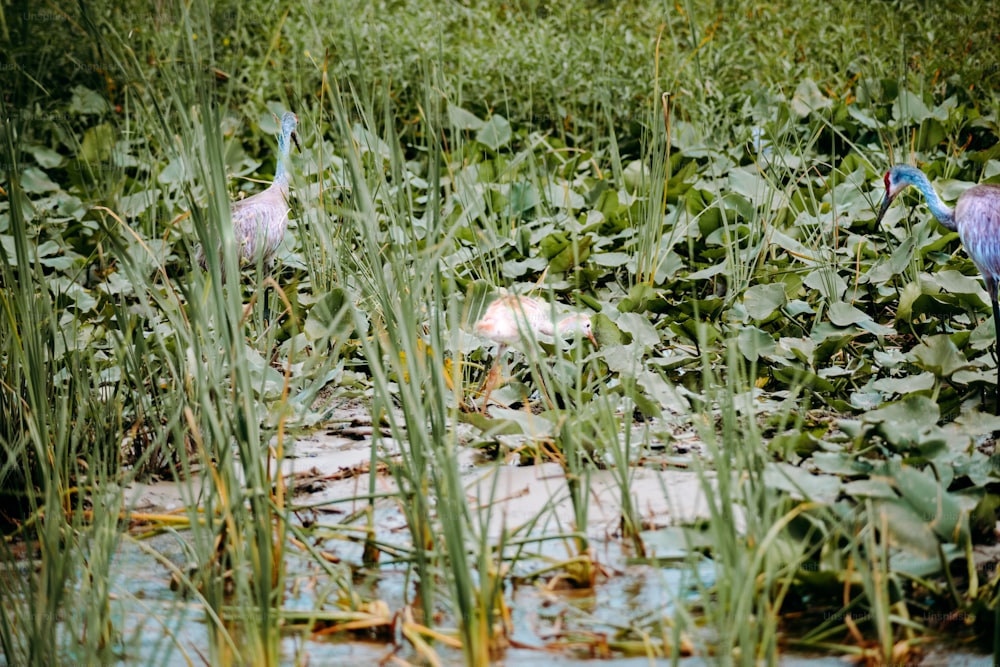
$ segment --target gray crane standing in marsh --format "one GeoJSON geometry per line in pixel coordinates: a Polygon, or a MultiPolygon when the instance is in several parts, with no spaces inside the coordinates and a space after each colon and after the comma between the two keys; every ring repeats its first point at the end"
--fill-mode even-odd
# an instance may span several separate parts
{"type": "MultiPolygon", "coordinates": [[[[997,352],[1000,357],[1000,307],[998,291],[1000,284],[1000,186],[987,184],[973,186],[961,194],[954,208],[947,206],[935,191],[926,175],[914,166],[898,165],[891,168],[885,175],[884,179],[886,192],[876,219],[876,224],[880,223],[891,203],[900,192],[910,186],[914,186],[923,196],[932,214],[947,229],[958,233],[966,252],[980,272],[991,301],[994,325],[998,343],[997,352]]],[[[997,413],[1000,414],[1000,363],[998,363],[998,374],[995,397],[997,413]]]]}
{"type": "MultiPolygon", "coordinates": [[[[238,259],[240,267],[255,266],[259,260],[266,271],[270,271],[273,266],[276,253],[283,239],[288,223],[290,208],[288,204],[289,188],[288,165],[292,141],[301,150],[297,133],[298,118],[293,112],[287,112],[281,117],[278,141],[278,163],[272,184],[262,192],[232,203],[231,212],[234,239],[238,245],[238,259]]],[[[196,251],[196,261],[204,269],[207,263],[204,250],[200,245],[196,251]]]]}

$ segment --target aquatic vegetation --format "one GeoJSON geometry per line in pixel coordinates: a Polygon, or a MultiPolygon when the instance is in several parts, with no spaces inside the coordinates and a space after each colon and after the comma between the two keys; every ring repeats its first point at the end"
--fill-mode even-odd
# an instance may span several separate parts
{"type": "Polygon", "coordinates": [[[285,664],[339,638],[371,639],[413,661],[482,664],[525,647],[598,657],[703,655],[723,663],[773,661],[788,647],[837,652],[874,662],[902,662],[935,637],[994,641],[997,576],[993,405],[997,366],[990,301],[958,239],[909,195],[879,217],[883,174],[891,163],[917,164],[948,203],[973,183],[999,181],[994,27],[1000,10],[986,1],[953,13],[923,7],[901,14],[838,2],[803,9],[735,1],[704,9],[689,3],[460,3],[445,15],[433,2],[297,5],[277,15],[258,2],[142,8],[88,2],[62,13],[17,15],[0,116],[0,435],[4,573],[0,578],[0,648],[10,664],[89,663],[178,654],[216,664],[285,664]],[[229,206],[245,178],[279,171],[271,142],[284,109],[296,109],[301,150],[287,173],[293,214],[277,254],[278,275],[252,284],[219,279],[239,266],[229,206]],[[483,414],[471,409],[493,359],[473,330],[499,289],[540,298],[552,312],[585,311],[598,348],[541,337],[508,362],[509,382],[493,391],[483,414]],[[161,605],[137,626],[125,603],[153,603],[124,589],[116,562],[124,552],[162,573],[161,605]],[[371,443],[360,460],[342,470],[312,470],[307,443],[319,427],[371,443]],[[642,569],[644,581],[671,581],[611,616],[589,602],[642,569]],[[180,508],[146,508],[128,487],[162,477],[179,490],[180,508]],[[532,626],[516,604],[528,588],[549,601],[532,626]],[[180,636],[193,608],[203,623],[202,643],[180,636]],[[193,260],[197,246],[222,249],[203,273],[193,260]],[[149,622],[168,629],[148,653],[149,622]],[[508,462],[537,473],[523,487],[508,462]],[[266,315],[269,287],[280,307],[266,315]]]}

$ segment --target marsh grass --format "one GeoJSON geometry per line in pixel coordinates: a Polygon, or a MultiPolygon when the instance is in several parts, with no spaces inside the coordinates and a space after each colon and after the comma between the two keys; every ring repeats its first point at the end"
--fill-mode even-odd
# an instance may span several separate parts
{"type": "MultiPolygon", "coordinates": [[[[340,136],[357,138],[359,126],[368,137],[380,137],[390,155],[370,152],[372,147],[346,141],[342,143],[351,181],[350,207],[341,214],[357,240],[355,261],[361,302],[366,312],[355,309],[355,327],[365,331],[370,323],[376,334],[361,341],[373,384],[373,413],[387,424],[393,440],[391,445],[376,435],[372,451],[385,459],[399,489],[399,502],[411,534],[412,559],[407,565],[418,585],[417,599],[411,601],[420,612],[404,624],[403,631],[419,651],[431,655],[436,651],[424,641],[434,635],[436,601],[444,596],[467,664],[486,664],[499,648],[503,630],[500,615],[503,591],[485,526],[477,526],[470,511],[458,462],[457,413],[462,402],[461,359],[445,360],[445,350],[459,350],[464,308],[438,269],[456,229],[437,213],[439,206],[431,199],[419,236],[403,237],[386,246],[378,220],[385,216],[392,225],[411,215],[410,209],[396,209],[397,202],[382,195],[390,190],[389,182],[406,183],[402,170],[405,160],[390,122],[378,124],[362,98],[335,94],[328,99],[340,136]],[[375,159],[374,169],[363,168],[365,158],[375,159]],[[358,125],[349,124],[347,113],[356,114],[358,125]]],[[[436,137],[443,118],[439,100],[429,96],[424,108],[425,137],[436,137]]],[[[435,165],[443,162],[442,146],[432,139],[425,147],[435,165]]],[[[428,192],[440,192],[440,171],[429,175],[428,192]]]]}
{"type": "MultiPolygon", "coordinates": [[[[781,623],[783,602],[793,585],[798,569],[813,553],[808,540],[789,539],[788,526],[802,514],[816,508],[808,501],[793,501],[775,490],[765,474],[768,466],[767,447],[758,425],[749,378],[754,377],[753,364],[746,362],[734,338],[728,344],[726,376],[720,378],[713,363],[703,356],[702,370],[709,400],[699,432],[705,445],[705,461],[711,464],[696,463],[695,469],[708,502],[707,536],[712,545],[711,558],[715,565],[715,576],[711,582],[698,581],[702,591],[700,607],[712,630],[711,650],[719,664],[774,664],[779,657],[778,632],[781,623]]],[[[792,410],[793,401],[788,401],[785,410],[792,410]]],[[[697,574],[696,562],[691,563],[693,573],[697,574]]]]}
{"type": "Polygon", "coordinates": [[[7,661],[28,664],[55,664],[70,660],[85,662],[111,660],[115,641],[111,618],[112,557],[119,538],[118,519],[123,490],[117,472],[118,440],[124,428],[114,400],[122,391],[119,382],[104,383],[92,354],[76,345],[76,319],[63,326],[61,310],[32,259],[31,240],[20,189],[19,138],[24,129],[8,119],[3,124],[2,160],[10,167],[7,185],[11,194],[10,225],[15,251],[13,257],[0,250],[3,318],[0,327],[0,355],[5,359],[2,381],[5,390],[2,417],[6,459],[0,478],[6,490],[14,484],[25,490],[6,505],[7,518],[21,525],[17,532],[29,549],[16,558],[5,543],[0,592],[6,603],[0,606],[0,646],[7,661]]]}
{"type": "MultiPolygon", "coordinates": [[[[126,383],[128,399],[145,408],[138,413],[147,419],[134,427],[151,445],[145,455],[168,457],[186,496],[192,561],[189,570],[178,572],[179,587],[205,605],[213,663],[279,664],[278,614],[284,591],[284,550],[288,520],[282,476],[273,477],[284,461],[283,430],[287,384],[270,410],[277,415],[276,431],[264,430],[258,396],[266,394],[266,373],[252,358],[270,356],[248,348],[244,335],[243,292],[238,281],[223,281],[222,275],[239,276],[229,220],[229,199],[217,111],[201,87],[188,88],[181,82],[200,80],[200,51],[187,40],[188,63],[160,70],[169,95],[154,99],[151,126],[160,145],[170,149],[189,177],[183,188],[196,235],[204,246],[224,248],[222,254],[208,253],[208,274],[196,270],[176,280],[153,249],[154,243],[124,223],[111,201],[100,216],[106,242],[119,259],[138,303],[133,309],[118,311],[124,332],[160,322],[153,335],[146,334],[145,355],[126,364],[139,372],[126,383]]],[[[89,546],[90,562],[108,567],[118,531],[109,531],[106,521],[94,521],[89,528],[101,531],[89,546]]],[[[60,504],[54,497],[34,510],[48,521],[60,504]]],[[[106,497],[117,486],[109,483],[88,493],[89,502],[106,497]]],[[[94,448],[93,452],[118,452],[119,443],[113,440],[94,448]]],[[[106,585],[95,590],[107,596],[106,572],[95,574],[90,581],[106,585]]],[[[88,642],[88,650],[111,650],[107,636],[100,642],[88,642]]],[[[131,359],[130,338],[122,337],[121,358],[131,359]]],[[[75,452],[55,452],[55,462],[76,460],[75,452]]],[[[103,515],[117,518],[123,504],[119,490],[114,511],[103,515]]],[[[190,35],[195,33],[193,18],[185,13],[190,35]]],[[[274,337],[265,337],[262,344],[272,347],[274,337]]]]}

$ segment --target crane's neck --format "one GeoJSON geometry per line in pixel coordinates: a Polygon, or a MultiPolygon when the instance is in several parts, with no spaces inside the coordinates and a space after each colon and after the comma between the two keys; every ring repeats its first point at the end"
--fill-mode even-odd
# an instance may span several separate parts
{"type": "Polygon", "coordinates": [[[920,171],[918,176],[912,179],[911,184],[919,190],[924,197],[928,207],[933,215],[943,226],[952,231],[956,231],[957,227],[954,216],[954,209],[946,205],[939,196],[932,186],[929,180],[920,171]]]}
{"type": "Polygon", "coordinates": [[[287,189],[288,183],[288,173],[285,164],[285,159],[279,158],[278,164],[273,183],[287,189]]]}
{"type": "Polygon", "coordinates": [[[291,141],[291,131],[283,131],[278,140],[278,162],[273,182],[287,192],[289,179],[287,165],[289,161],[291,141]]]}

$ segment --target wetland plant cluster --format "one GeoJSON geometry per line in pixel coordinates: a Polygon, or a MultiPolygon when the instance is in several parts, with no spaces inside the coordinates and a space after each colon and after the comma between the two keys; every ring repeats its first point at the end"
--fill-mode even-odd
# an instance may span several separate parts
{"type": "Polygon", "coordinates": [[[4,531],[0,646],[7,664],[106,663],[138,659],[137,637],[127,633],[114,558],[123,544],[136,545],[171,578],[170,600],[202,611],[208,640],[201,650],[171,639],[180,615],[158,606],[156,660],[193,656],[211,664],[277,664],[306,659],[312,634],[381,639],[410,661],[486,664],[502,657],[510,639],[509,589],[514,581],[591,590],[628,562],[691,570],[694,596],[664,600],[596,633],[585,620],[546,644],[546,650],[674,657],[693,652],[724,664],[774,662],[786,647],[837,652],[872,662],[916,660],[923,645],[942,637],[997,646],[996,472],[990,435],[1000,424],[984,407],[997,362],[987,296],[957,241],[912,198],[874,225],[881,174],[893,160],[919,164],[950,202],[969,184],[1000,179],[996,3],[753,3],[473,2],[402,1],[369,4],[167,3],[89,3],[38,13],[17,2],[4,5],[0,153],[0,441],[4,531]],[[395,486],[387,495],[375,480],[351,499],[367,509],[332,522],[296,495],[279,471],[299,436],[323,424],[345,400],[365,401],[375,426],[369,471],[387,470],[395,486]],[[512,381],[493,396],[520,409],[469,412],[491,359],[470,328],[498,288],[535,294],[591,312],[600,347],[531,345],[508,369],[512,381]],[[291,108],[299,115],[303,154],[292,159],[292,222],[274,277],[239,275],[228,226],[230,199],[261,188],[248,177],[273,173],[274,115],[291,108]],[[470,502],[457,453],[471,446],[504,461],[556,460],[564,470],[573,521],[542,532],[556,499],[525,524],[493,534],[490,497],[470,502]],[[689,466],[708,498],[705,520],[682,526],[651,524],[631,486],[637,468],[689,466]],[[601,564],[589,526],[589,480],[607,470],[620,491],[622,564],[601,564]],[[139,514],[125,502],[125,487],[156,475],[177,480],[187,503],[181,514],[139,514]],[[399,610],[356,581],[391,570],[412,583],[399,610]],[[315,608],[291,608],[289,564],[305,560],[315,577],[315,608]],[[397,503],[409,538],[402,547],[376,521],[378,504],[397,503]],[[182,563],[145,544],[151,533],[175,534],[186,553],[182,563]],[[198,244],[226,249],[202,271],[191,260],[198,244]],[[675,444],[696,434],[698,455],[677,458],[675,444]],[[357,559],[337,559],[338,545],[357,545],[357,559]]]}

